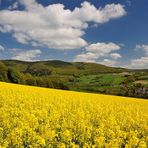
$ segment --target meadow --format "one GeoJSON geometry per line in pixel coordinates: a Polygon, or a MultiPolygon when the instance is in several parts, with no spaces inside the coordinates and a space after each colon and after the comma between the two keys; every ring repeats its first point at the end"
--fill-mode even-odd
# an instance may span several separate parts
{"type": "Polygon", "coordinates": [[[113,148],[111,147],[120,148],[148,148],[148,101],[143,99],[129,98],[114,96],[95,94],[84,93],[60,90],[27,86],[5,83],[1,82],[0,85],[0,147],[3,148],[51,148],[84,148],[113,148]]]}
{"type": "Polygon", "coordinates": [[[68,86],[69,86],[70,90],[79,91],[89,92],[100,93],[104,92],[104,94],[107,93],[114,94],[118,94],[119,92],[119,88],[121,83],[125,80],[124,76],[123,76],[119,74],[98,74],[96,75],[88,75],[84,76],[86,75],[80,77],[78,81],[74,82],[69,82],[65,84],[68,86]],[[114,93],[113,89],[117,91],[114,93]]]}

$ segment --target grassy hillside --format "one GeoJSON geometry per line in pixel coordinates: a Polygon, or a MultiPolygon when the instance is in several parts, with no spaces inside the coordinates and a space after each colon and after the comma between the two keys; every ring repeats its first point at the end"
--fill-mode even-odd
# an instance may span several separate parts
{"type": "Polygon", "coordinates": [[[92,74],[108,72],[120,72],[124,70],[120,68],[116,68],[105,66],[100,64],[92,63],[74,62],[67,62],[55,60],[51,61],[47,61],[31,62],[26,62],[14,60],[3,60],[5,61],[0,61],[2,62],[7,66],[12,68],[15,67],[18,71],[25,72],[29,72],[35,69],[41,70],[42,69],[46,70],[50,70],[54,73],[59,74],[79,74],[77,73],[86,74],[92,74]]]}
{"type": "Polygon", "coordinates": [[[105,66],[100,64],[92,63],[72,62],[56,61],[58,60],[50,61],[27,62],[12,60],[6,60],[0,62],[0,81],[9,82],[34,86],[38,86],[43,87],[70,90],[89,92],[108,94],[124,96],[127,96],[143,98],[148,98],[148,72],[145,70],[131,70],[120,68],[116,68],[105,66]]]}
{"type": "Polygon", "coordinates": [[[49,147],[56,147],[63,148],[70,147],[74,148],[85,147],[133,147],[146,148],[148,145],[147,137],[148,115],[148,101],[146,100],[113,96],[92,94],[58,90],[26,86],[16,85],[17,84],[0,83],[0,147],[11,147],[15,148],[19,147],[38,147],[42,148],[49,147]]]}

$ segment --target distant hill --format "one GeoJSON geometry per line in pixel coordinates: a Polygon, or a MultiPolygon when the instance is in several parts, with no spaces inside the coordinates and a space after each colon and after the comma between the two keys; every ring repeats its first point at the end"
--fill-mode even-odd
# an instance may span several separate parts
{"type": "Polygon", "coordinates": [[[66,62],[57,60],[47,61],[43,61],[29,62],[13,60],[0,60],[0,81],[20,84],[50,88],[79,91],[98,93],[117,95],[136,97],[144,98],[148,98],[148,71],[145,69],[141,70],[131,70],[122,68],[112,67],[107,66],[95,63],[75,62],[66,62]]]}
{"type": "Polygon", "coordinates": [[[8,67],[17,69],[19,71],[25,73],[30,73],[36,75],[41,72],[43,76],[44,74],[49,75],[50,73],[66,75],[77,74],[89,74],[106,73],[113,73],[127,71],[127,69],[120,68],[116,68],[103,65],[95,63],[76,62],[66,62],[57,60],[47,61],[28,62],[13,60],[4,60],[0,62],[2,62],[8,67]]]}

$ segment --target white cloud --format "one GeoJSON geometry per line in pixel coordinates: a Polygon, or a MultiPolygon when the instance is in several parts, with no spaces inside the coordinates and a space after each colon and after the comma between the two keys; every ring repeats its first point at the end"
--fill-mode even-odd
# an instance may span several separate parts
{"type": "Polygon", "coordinates": [[[120,50],[120,46],[116,44],[111,42],[112,43],[101,43],[97,42],[99,43],[91,44],[89,45],[85,48],[86,52],[78,55],[77,54],[73,61],[86,62],[96,62],[110,66],[116,66],[118,62],[117,60],[122,57],[120,54],[116,53],[111,53],[118,50],[120,50]],[[102,60],[104,61],[100,61],[99,57],[111,57],[112,59],[113,60],[107,59],[102,60]]]}
{"type": "Polygon", "coordinates": [[[98,9],[93,5],[88,2],[87,3],[86,1],[81,4],[81,8],[75,8],[75,11],[74,9],[73,14],[74,18],[83,22],[88,22],[92,21],[96,23],[104,23],[110,20],[111,19],[118,18],[126,14],[126,13],[122,5],[118,4],[109,4],[104,7],[105,8],[100,8],[98,9]]]}
{"type": "Polygon", "coordinates": [[[105,65],[110,66],[118,66],[119,64],[116,60],[105,59],[99,63],[105,65]]]}
{"type": "Polygon", "coordinates": [[[101,60],[97,61],[98,59],[98,56],[94,53],[89,52],[87,53],[77,55],[73,61],[76,62],[86,62],[97,63],[109,66],[118,66],[119,64],[119,63],[116,59],[110,60],[112,59],[102,59],[104,60],[100,61],[101,60]]]}
{"type": "Polygon", "coordinates": [[[98,58],[96,54],[95,53],[87,52],[88,53],[84,53],[77,55],[73,61],[76,62],[92,62],[92,63],[97,61],[94,61],[98,58]]]}
{"type": "Polygon", "coordinates": [[[40,51],[42,50],[36,49],[31,50],[23,51],[19,49],[14,49],[13,47],[13,50],[14,53],[13,54],[12,60],[13,59],[24,61],[32,61],[37,59],[35,58],[38,58],[42,52],[40,51]],[[18,51],[16,52],[15,53],[14,51],[18,51]]]}
{"type": "Polygon", "coordinates": [[[14,38],[19,42],[24,44],[33,43],[37,45],[48,46],[49,48],[60,49],[76,49],[81,48],[87,46],[87,42],[83,38],[84,33],[85,35],[85,30],[88,26],[88,22],[94,22],[94,24],[99,24],[107,22],[112,19],[118,18],[126,14],[124,7],[120,4],[109,4],[102,8],[97,8],[93,5],[88,2],[83,2],[80,8],[76,8],[73,10],[65,9],[63,4],[55,4],[49,5],[45,7],[38,3],[34,0],[17,0],[20,4],[25,6],[25,10],[0,10],[0,31],[3,32],[12,33],[14,38]]]}
{"type": "Polygon", "coordinates": [[[141,58],[132,59],[130,62],[130,64],[125,66],[125,67],[137,69],[145,69],[143,68],[147,69],[148,67],[148,45],[143,44],[141,45],[136,45],[135,51],[136,50],[137,51],[138,50],[142,50],[144,52],[144,56],[140,57],[141,58]]]}
{"type": "Polygon", "coordinates": [[[17,9],[19,4],[20,3],[16,2],[14,4],[9,6],[8,9],[10,10],[17,9]]]}
{"type": "Polygon", "coordinates": [[[110,54],[110,57],[116,60],[117,59],[121,58],[122,56],[118,53],[114,53],[110,54]]]}
{"type": "Polygon", "coordinates": [[[138,59],[132,59],[131,62],[127,67],[137,69],[142,69],[146,68],[147,70],[148,66],[148,56],[144,56],[146,57],[136,58],[138,59]]]}
{"type": "Polygon", "coordinates": [[[4,51],[5,49],[1,44],[0,47],[0,51],[4,51]]]}
{"type": "Polygon", "coordinates": [[[141,45],[136,45],[136,51],[137,49],[141,49],[146,53],[144,54],[148,55],[148,45],[143,44],[141,45]]]}
{"type": "Polygon", "coordinates": [[[109,43],[101,43],[97,42],[99,43],[92,44],[86,47],[86,51],[93,52],[97,54],[99,58],[101,56],[106,56],[112,52],[115,51],[120,50],[120,46],[116,44],[111,42],[109,43]]]}

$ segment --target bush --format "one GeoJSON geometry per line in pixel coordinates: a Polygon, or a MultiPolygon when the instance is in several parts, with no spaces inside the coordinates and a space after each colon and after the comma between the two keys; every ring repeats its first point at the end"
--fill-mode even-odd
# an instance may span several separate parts
{"type": "Polygon", "coordinates": [[[13,83],[19,84],[23,84],[24,82],[23,78],[21,77],[21,73],[14,69],[10,68],[8,70],[8,76],[9,80],[13,83]]]}
{"type": "Polygon", "coordinates": [[[1,62],[0,63],[0,81],[8,81],[7,74],[7,70],[8,70],[5,64],[1,62]]]}

